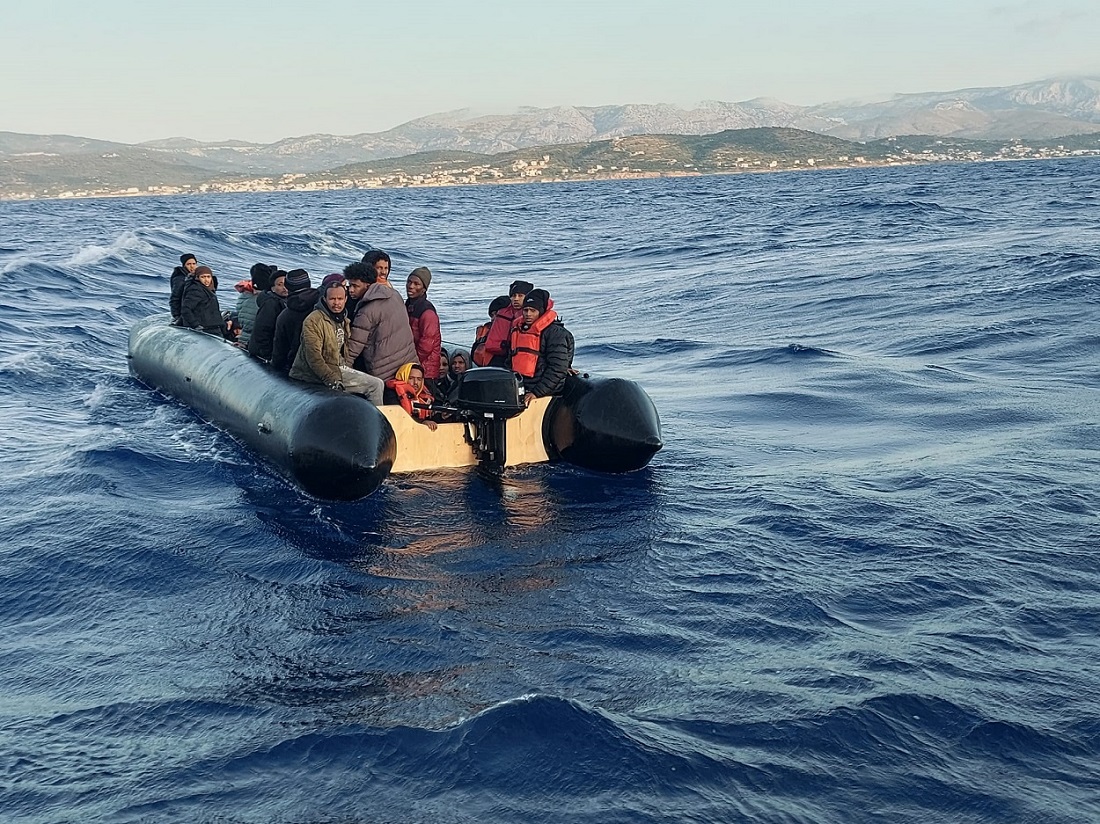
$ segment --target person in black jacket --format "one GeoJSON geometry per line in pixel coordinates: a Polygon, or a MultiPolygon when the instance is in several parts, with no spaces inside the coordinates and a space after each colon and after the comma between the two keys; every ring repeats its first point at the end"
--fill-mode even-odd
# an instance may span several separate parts
{"type": "Polygon", "coordinates": [[[221,312],[215,292],[215,283],[212,270],[205,266],[198,266],[183,287],[180,303],[180,325],[227,339],[233,337],[221,312]]]}
{"type": "Polygon", "coordinates": [[[524,401],[528,406],[533,398],[560,394],[571,371],[574,352],[574,339],[551,307],[550,293],[542,289],[534,289],[526,295],[522,305],[523,323],[512,330],[510,341],[511,368],[523,377],[524,401]]]}
{"type": "Polygon", "coordinates": [[[261,293],[257,298],[257,310],[255,322],[248,344],[248,350],[251,355],[266,361],[271,359],[277,320],[279,315],[285,307],[288,293],[286,285],[287,272],[278,269],[273,277],[270,289],[261,293]]]}
{"type": "Polygon", "coordinates": [[[191,253],[185,253],[180,256],[181,265],[174,268],[171,275],[170,282],[171,291],[170,296],[170,308],[173,324],[179,324],[180,316],[180,302],[185,282],[193,273],[198,266],[196,256],[191,253]]]}
{"type": "Polygon", "coordinates": [[[287,274],[285,284],[288,291],[286,306],[280,313],[276,322],[270,364],[278,372],[288,375],[293,364],[300,344],[302,324],[315,307],[319,294],[317,289],[312,288],[308,272],[303,269],[294,269],[287,274]]]}

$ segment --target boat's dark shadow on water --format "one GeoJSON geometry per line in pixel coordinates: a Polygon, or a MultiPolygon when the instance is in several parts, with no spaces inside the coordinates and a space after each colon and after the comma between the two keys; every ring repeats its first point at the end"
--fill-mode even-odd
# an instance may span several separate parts
{"type": "Polygon", "coordinates": [[[251,472],[239,488],[266,529],[307,557],[326,562],[358,566],[391,552],[420,557],[439,552],[511,550],[532,544],[558,544],[562,537],[614,528],[618,533],[645,532],[657,517],[663,496],[653,467],[626,474],[601,474],[558,463],[511,468],[502,477],[474,470],[453,470],[392,476],[374,494],[356,502],[326,502],[310,498],[279,477],[251,472]]]}

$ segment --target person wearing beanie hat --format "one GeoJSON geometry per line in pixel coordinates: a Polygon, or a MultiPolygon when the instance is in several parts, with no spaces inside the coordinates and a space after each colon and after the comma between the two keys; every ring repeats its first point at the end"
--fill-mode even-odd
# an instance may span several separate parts
{"type": "Polygon", "coordinates": [[[561,394],[571,370],[574,352],[574,339],[553,310],[549,292],[539,289],[532,289],[525,297],[522,312],[522,321],[512,329],[510,341],[510,364],[513,371],[522,376],[525,391],[524,402],[528,406],[533,398],[561,394]]]}
{"type": "Polygon", "coordinates": [[[287,272],[277,269],[273,274],[270,288],[257,296],[257,312],[254,327],[248,342],[248,354],[267,362],[271,358],[277,321],[279,315],[285,307],[288,294],[285,283],[287,272]]]}
{"type": "Polygon", "coordinates": [[[311,288],[311,283],[309,275],[307,271],[303,269],[295,269],[288,272],[286,276],[285,283],[289,295],[297,294],[311,288]]]}
{"type": "Polygon", "coordinates": [[[239,345],[247,348],[254,330],[258,309],[258,296],[270,288],[272,277],[277,267],[262,263],[255,263],[250,270],[250,279],[237,284],[235,288],[239,293],[236,308],[236,313],[240,327],[240,332],[237,339],[239,345]]]}
{"type": "Polygon", "coordinates": [[[405,305],[419,363],[423,365],[425,377],[433,383],[440,378],[440,351],[442,343],[439,316],[433,303],[429,301],[426,294],[432,278],[430,270],[426,267],[418,267],[409,274],[406,283],[407,298],[405,305]]]}
{"type": "Polygon", "coordinates": [[[197,260],[194,254],[190,253],[180,254],[180,265],[174,268],[170,277],[170,309],[174,326],[180,324],[180,302],[184,286],[188,277],[193,273],[197,266],[197,260]]]}
{"type": "Polygon", "coordinates": [[[256,292],[261,292],[267,290],[270,286],[271,280],[275,271],[278,271],[276,266],[260,263],[255,263],[250,269],[250,280],[256,292]]]}
{"type": "Polygon", "coordinates": [[[488,308],[489,322],[478,326],[475,332],[475,340],[471,348],[472,366],[489,366],[493,356],[487,352],[486,345],[490,330],[498,312],[511,305],[510,297],[502,294],[491,301],[488,308]]]}
{"type": "Polygon", "coordinates": [[[517,280],[512,283],[509,288],[509,296],[514,306],[518,308],[522,307],[522,302],[527,294],[535,288],[533,284],[527,281],[517,280]]]}
{"type": "Polygon", "coordinates": [[[344,268],[344,275],[348,282],[348,293],[357,303],[351,326],[351,338],[347,347],[348,364],[359,370],[375,376],[385,381],[391,379],[402,364],[418,360],[408,315],[404,303],[394,288],[381,280],[376,269],[364,263],[354,263],[344,268]]]}
{"type": "Polygon", "coordinates": [[[345,278],[343,274],[339,273],[333,273],[325,276],[322,281],[320,289],[323,292],[333,285],[345,286],[345,278]]]}
{"type": "Polygon", "coordinates": [[[308,272],[303,269],[295,269],[286,274],[285,283],[288,292],[285,307],[280,313],[276,321],[272,346],[270,366],[285,376],[293,365],[300,344],[302,325],[305,319],[314,310],[320,292],[312,287],[308,272]]]}
{"type": "MultiPolygon", "coordinates": [[[[533,289],[526,295],[522,305],[523,309],[531,307],[536,309],[539,315],[547,311],[549,299],[549,293],[541,289],[533,289]]],[[[527,318],[525,314],[525,322],[527,322],[527,318]]]]}
{"type": "Polygon", "coordinates": [[[522,322],[522,307],[525,296],[535,288],[531,282],[516,280],[509,287],[510,305],[498,310],[490,327],[483,351],[489,355],[489,365],[508,368],[508,347],[512,328],[522,322]]]}

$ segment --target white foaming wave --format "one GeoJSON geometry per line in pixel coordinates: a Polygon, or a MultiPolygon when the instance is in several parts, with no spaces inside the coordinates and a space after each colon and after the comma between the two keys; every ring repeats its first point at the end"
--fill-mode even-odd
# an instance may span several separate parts
{"type": "Polygon", "coordinates": [[[121,394],[116,384],[101,381],[97,381],[94,387],[82,401],[84,406],[93,411],[103,408],[113,408],[116,404],[116,399],[121,394]]]}
{"type": "Polygon", "coordinates": [[[156,438],[171,456],[177,459],[207,461],[232,465],[247,465],[249,461],[238,442],[227,433],[208,423],[196,419],[184,407],[174,408],[163,406],[156,410],[143,434],[154,433],[156,438]]]}
{"type": "Polygon", "coordinates": [[[359,248],[330,235],[310,235],[307,241],[310,248],[317,254],[321,256],[335,258],[348,258],[352,260],[359,260],[366,250],[359,248]]]}
{"type": "Polygon", "coordinates": [[[0,370],[17,374],[48,374],[54,372],[54,363],[53,352],[49,349],[40,347],[36,348],[32,347],[9,353],[0,353],[0,370]]]}
{"type": "Polygon", "coordinates": [[[28,264],[41,262],[40,259],[30,255],[24,255],[11,259],[0,267],[0,275],[8,274],[16,271],[22,268],[28,264]]]}
{"type": "Polygon", "coordinates": [[[154,251],[154,247],[131,230],[124,232],[108,246],[90,245],[79,250],[67,261],[67,265],[74,266],[85,266],[99,263],[106,259],[122,255],[128,252],[136,252],[140,254],[150,254],[154,251]]]}

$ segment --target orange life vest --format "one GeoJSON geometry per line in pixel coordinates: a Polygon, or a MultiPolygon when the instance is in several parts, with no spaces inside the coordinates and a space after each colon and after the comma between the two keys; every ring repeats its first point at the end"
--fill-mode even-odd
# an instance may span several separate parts
{"type": "Polygon", "coordinates": [[[543,313],[526,329],[521,326],[513,327],[510,344],[511,352],[511,369],[525,377],[534,377],[540,350],[541,332],[557,319],[556,313],[549,309],[543,313]]]}
{"type": "Polygon", "coordinates": [[[491,326],[491,322],[477,326],[475,334],[475,341],[471,349],[471,356],[476,366],[488,366],[493,357],[487,351],[485,346],[491,326]]]}
{"type": "Polygon", "coordinates": [[[425,386],[418,395],[409,383],[394,379],[386,380],[386,387],[394,390],[403,409],[411,416],[419,420],[427,420],[432,414],[431,409],[424,409],[413,407],[414,403],[426,405],[430,405],[434,402],[434,398],[427,390],[425,386]]]}

